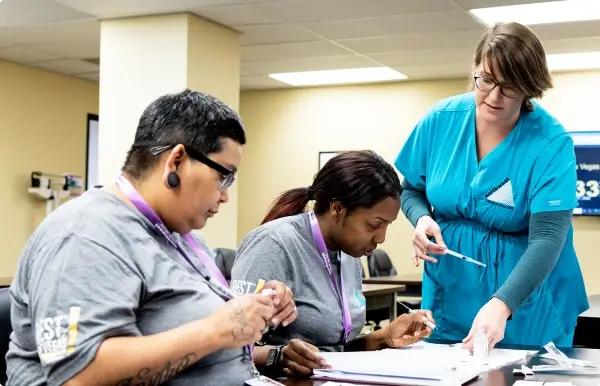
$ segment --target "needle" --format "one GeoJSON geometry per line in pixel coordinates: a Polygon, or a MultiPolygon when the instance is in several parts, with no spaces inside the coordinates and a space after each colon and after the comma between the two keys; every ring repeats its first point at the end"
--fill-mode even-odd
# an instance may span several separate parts
{"type": "Polygon", "coordinates": [[[486,264],[484,264],[478,261],[471,258],[458,253],[448,249],[445,249],[444,253],[447,254],[454,256],[460,259],[462,259],[468,262],[484,267],[486,267],[486,264]]]}
{"type": "MultiPolygon", "coordinates": [[[[432,323],[424,317],[423,318],[423,322],[424,324],[432,329],[436,329],[437,328],[435,324],[432,323]]],[[[405,305],[403,302],[399,301],[397,302],[402,305],[409,313],[410,314],[415,314],[418,312],[405,305]]]]}

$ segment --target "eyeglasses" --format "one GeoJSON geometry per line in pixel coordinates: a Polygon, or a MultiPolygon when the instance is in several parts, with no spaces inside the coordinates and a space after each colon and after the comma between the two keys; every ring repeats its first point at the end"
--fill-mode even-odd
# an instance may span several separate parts
{"type": "MultiPolygon", "coordinates": [[[[189,147],[185,147],[185,152],[193,159],[204,164],[220,174],[221,178],[219,189],[222,191],[227,189],[234,183],[235,179],[235,172],[227,168],[212,160],[203,154],[189,147]]],[[[174,147],[170,145],[165,145],[161,146],[155,146],[149,149],[152,155],[158,155],[163,152],[174,147]]]]}
{"type": "Polygon", "coordinates": [[[500,91],[503,96],[510,98],[516,98],[519,96],[519,92],[511,86],[501,84],[491,79],[484,77],[473,75],[476,87],[482,91],[487,92],[491,92],[495,87],[500,87],[500,91]]]}

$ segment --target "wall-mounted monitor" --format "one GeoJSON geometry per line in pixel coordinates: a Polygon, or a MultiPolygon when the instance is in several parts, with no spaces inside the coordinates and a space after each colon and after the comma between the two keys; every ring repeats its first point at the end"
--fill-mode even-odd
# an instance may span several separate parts
{"type": "Polygon", "coordinates": [[[583,132],[571,132],[574,141],[577,166],[577,185],[576,189],[579,206],[574,211],[574,215],[600,216],[600,131],[585,131],[583,132]]]}

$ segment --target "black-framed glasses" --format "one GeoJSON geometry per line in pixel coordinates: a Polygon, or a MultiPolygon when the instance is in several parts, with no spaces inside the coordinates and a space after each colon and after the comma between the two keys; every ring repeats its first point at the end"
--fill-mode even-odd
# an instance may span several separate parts
{"type": "Polygon", "coordinates": [[[518,91],[512,87],[505,84],[501,84],[497,82],[492,79],[485,77],[474,75],[473,78],[474,78],[475,86],[482,91],[489,92],[493,91],[496,87],[500,87],[500,91],[503,96],[510,98],[516,98],[520,95],[518,91]]]}
{"type": "MultiPolygon", "coordinates": [[[[214,170],[221,175],[221,179],[219,187],[220,190],[224,190],[230,187],[234,183],[235,179],[235,172],[212,160],[200,152],[193,149],[189,147],[185,147],[185,152],[193,159],[204,164],[214,170]]],[[[149,149],[152,155],[158,155],[163,152],[174,147],[175,146],[169,145],[165,145],[163,146],[155,146],[149,149]]]]}

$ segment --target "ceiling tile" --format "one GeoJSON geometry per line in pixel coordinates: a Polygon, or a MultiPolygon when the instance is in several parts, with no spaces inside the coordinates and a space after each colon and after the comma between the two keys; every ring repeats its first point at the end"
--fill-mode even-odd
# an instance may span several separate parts
{"type": "Polygon", "coordinates": [[[600,21],[585,21],[581,22],[570,22],[541,25],[532,25],[531,28],[539,37],[542,41],[546,41],[556,39],[564,39],[585,38],[593,36],[600,36],[600,21]]]}
{"type": "Polygon", "coordinates": [[[407,75],[409,80],[428,79],[460,78],[464,77],[466,86],[469,79],[471,66],[470,60],[465,60],[464,62],[450,63],[436,64],[409,66],[395,67],[395,69],[407,75]]]}
{"type": "Polygon", "coordinates": [[[246,46],[279,43],[306,42],[317,41],[321,39],[303,29],[291,24],[277,24],[275,25],[258,25],[241,27],[243,34],[242,41],[242,45],[246,46]]]}
{"type": "Polygon", "coordinates": [[[89,80],[96,81],[94,82],[99,82],[99,78],[100,74],[98,73],[90,73],[88,74],[83,74],[77,75],[77,77],[89,80]]]}
{"type": "Polygon", "coordinates": [[[444,49],[436,50],[414,50],[380,54],[370,54],[369,57],[387,66],[393,67],[400,66],[410,66],[426,64],[461,62],[470,60],[473,56],[476,47],[471,48],[444,49]]]}
{"type": "Polygon", "coordinates": [[[71,75],[87,74],[95,72],[99,72],[99,66],[86,62],[80,60],[72,59],[66,59],[64,60],[60,60],[50,61],[35,63],[35,67],[44,69],[50,71],[71,75]]]}
{"type": "Polygon", "coordinates": [[[86,21],[77,21],[43,24],[22,26],[4,27],[0,27],[0,38],[5,40],[23,44],[30,44],[50,42],[59,42],[65,44],[71,41],[78,40],[99,41],[100,37],[100,23],[95,20],[88,20],[86,21]]]}
{"type": "Polygon", "coordinates": [[[499,6],[517,5],[521,4],[538,3],[554,1],[557,0],[453,0],[456,5],[466,10],[478,8],[494,7],[499,6]]]}
{"type": "Polygon", "coordinates": [[[243,90],[259,89],[278,88],[288,88],[293,86],[277,81],[266,76],[260,76],[258,77],[242,77],[240,80],[240,88],[243,90]]]}
{"type": "Polygon", "coordinates": [[[262,75],[273,73],[288,72],[297,72],[354,68],[371,67],[375,65],[373,62],[359,56],[354,55],[350,56],[330,57],[306,58],[301,58],[293,60],[288,60],[264,62],[259,62],[245,63],[244,67],[255,74],[262,75]]]}
{"type": "Polygon", "coordinates": [[[54,0],[70,7],[90,14],[100,18],[109,18],[142,15],[151,15],[182,12],[205,6],[209,6],[244,3],[244,0],[146,0],[54,0]]]}
{"type": "Polygon", "coordinates": [[[407,14],[450,11],[457,9],[450,2],[443,0],[291,0],[287,1],[269,2],[259,5],[291,22],[312,22],[330,20],[339,20],[351,18],[363,18],[407,14]]]}
{"type": "Polygon", "coordinates": [[[254,5],[248,4],[233,4],[235,5],[230,5],[214,7],[194,8],[192,10],[195,14],[215,21],[224,25],[232,26],[236,28],[239,26],[263,24],[275,24],[283,22],[283,19],[272,14],[254,5]]]}
{"type": "Polygon", "coordinates": [[[544,48],[547,54],[571,53],[580,52],[596,52],[600,51],[600,37],[596,36],[596,37],[583,38],[579,39],[573,39],[555,40],[543,42],[544,48]]]}
{"type": "Polygon", "coordinates": [[[63,57],[54,53],[45,51],[28,45],[17,45],[13,46],[0,48],[0,58],[18,63],[27,64],[44,61],[62,59],[63,57]]]}
{"type": "Polygon", "coordinates": [[[81,12],[67,6],[51,1],[29,0],[2,0],[0,3],[0,26],[32,25],[33,24],[59,22],[64,21],[94,18],[89,14],[81,12]]]}
{"type": "Polygon", "coordinates": [[[338,56],[347,55],[348,51],[329,42],[324,42],[296,43],[283,44],[261,45],[241,48],[243,62],[269,61],[316,57],[325,56],[338,56]]]}
{"type": "Polygon", "coordinates": [[[411,50],[459,49],[470,48],[474,49],[481,37],[483,32],[483,28],[480,30],[454,31],[443,33],[437,33],[383,37],[360,39],[339,40],[338,43],[350,49],[363,54],[386,53],[411,50]]]}
{"type": "Polygon", "coordinates": [[[305,23],[303,26],[329,39],[365,38],[379,36],[384,36],[410,34],[427,33],[458,30],[478,29],[481,26],[471,17],[467,14],[461,11],[452,11],[454,12],[421,14],[397,16],[381,18],[353,19],[333,21],[327,21],[312,23],[305,23]]]}
{"type": "Polygon", "coordinates": [[[55,53],[66,58],[83,58],[87,59],[92,58],[98,58],[100,55],[100,42],[98,38],[97,40],[85,40],[71,41],[66,44],[58,42],[52,43],[45,43],[32,46],[42,48],[47,51],[55,53]]]}

